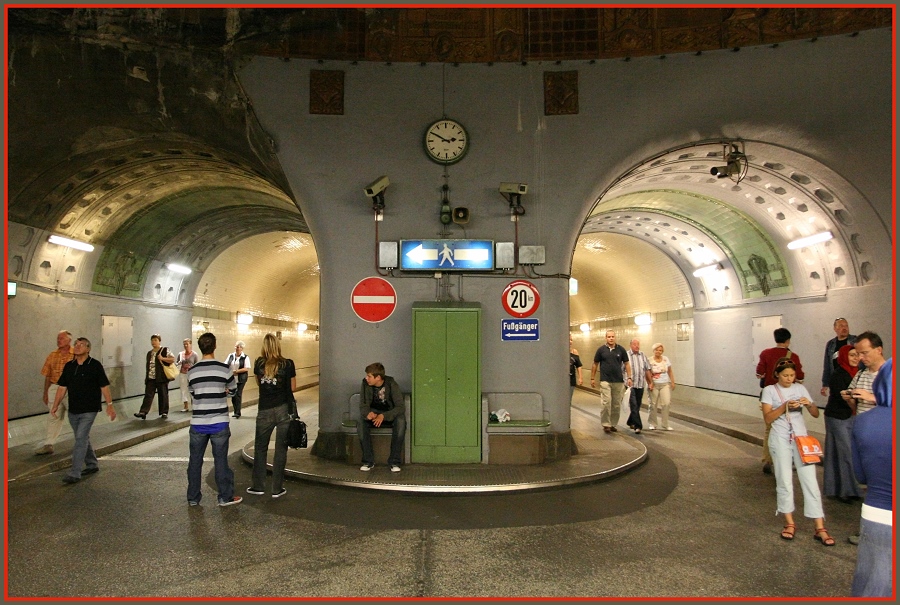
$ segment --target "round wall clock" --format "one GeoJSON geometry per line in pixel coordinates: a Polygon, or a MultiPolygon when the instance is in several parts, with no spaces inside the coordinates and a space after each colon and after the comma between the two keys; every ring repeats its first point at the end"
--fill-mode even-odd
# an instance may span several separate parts
{"type": "Polygon", "coordinates": [[[460,160],[468,150],[469,140],[466,130],[460,123],[454,120],[445,118],[436,121],[427,128],[424,141],[426,153],[431,160],[441,164],[451,164],[460,160]]]}

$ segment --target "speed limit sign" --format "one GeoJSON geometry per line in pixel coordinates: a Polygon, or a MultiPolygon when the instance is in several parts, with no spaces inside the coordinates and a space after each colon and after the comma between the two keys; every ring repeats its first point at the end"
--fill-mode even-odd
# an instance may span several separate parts
{"type": "Polygon", "coordinates": [[[540,296],[536,287],[530,282],[523,280],[516,280],[508,285],[503,292],[502,297],[502,301],[504,308],[508,314],[518,318],[530,317],[538,308],[540,303],[540,296]]]}

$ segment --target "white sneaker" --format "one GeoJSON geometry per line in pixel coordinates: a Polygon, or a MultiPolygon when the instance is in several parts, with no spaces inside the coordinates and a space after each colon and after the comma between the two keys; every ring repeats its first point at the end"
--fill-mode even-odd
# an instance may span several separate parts
{"type": "Polygon", "coordinates": [[[648,425],[647,428],[647,430],[654,430],[657,428],[653,425],[648,425]]]}
{"type": "Polygon", "coordinates": [[[669,431],[673,431],[674,429],[671,427],[666,427],[665,430],[669,431]]]}
{"type": "Polygon", "coordinates": [[[390,469],[392,473],[393,472],[399,472],[401,471],[401,467],[397,465],[391,465],[390,469]]]}
{"type": "Polygon", "coordinates": [[[370,464],[364,463],[360,468],[361,471],[371,471],[374,466],[374,464],[370,464]]]}

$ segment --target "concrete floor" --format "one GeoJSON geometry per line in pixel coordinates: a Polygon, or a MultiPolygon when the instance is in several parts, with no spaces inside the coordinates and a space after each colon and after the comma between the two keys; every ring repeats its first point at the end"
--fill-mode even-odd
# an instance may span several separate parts
{"type": "MultiPolygon", "coordinates": [[[[7,597],[52,597],[181,598],[200,597],[420,597],[552,597],[828,598],[848,596],[857,552],[845,539],[858,528],[859,505],[825,500],[826,524],[838,544],[828,549],[812,539],[813,522],[798,515],[797,537],[791,543],[778,538],[782,520],[775,515],[774,478],[760,473],[760,448],[751,437],[740,438],[677,419],[674,432],[647,432],[631,438],[620,425],[619,437],[638,440],[648,449],[647,463],[607,480],[532,492],[466,495],[393,493],[288,479],[286,496],[277,500],[246,495],[251,472],[240,451],[253,438],[255,406],[233,423],[230,460],[244,503],[227,509],[210,505],[214,494],[211,459],[204,466],[206,506],[188,507],[185,501],[187,440],[184,427],[101,457],[101,472],[71,487],[61,484],[62,471],[25,474],[7,483],[7,597]]],[[[618,439],[600,430],[598,397],[579,390],[573,400],[572,429],[598,439],[618,439]]],[[[314,388],[297,394],[301,414],[315,413],[317,392],[314,388]]],[[[704,409],[697,414],[709,420],[714,411],[704,409]]],[[[802,496],[796,487],[797,510],[802,510],[802,496]]]]}

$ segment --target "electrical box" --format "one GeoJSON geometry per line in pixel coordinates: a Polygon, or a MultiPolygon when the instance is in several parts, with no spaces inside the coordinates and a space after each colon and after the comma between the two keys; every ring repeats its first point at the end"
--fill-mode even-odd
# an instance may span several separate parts
{"type": "Polygon", "coordinates": [[[500,269],[514,269],[515,265],[514,250],[515,252],[514,242],[497,242],[495,245],[495,268],[500,269]]]}
{"type": "Polygon", "coordinates": [[[398,242],[394,241],[393,242],[388,241],[384,242],[379,242],[379,252],[378,267],[384,269],[392,269],[398,267],[398,242]]]}
{"type": "Polygon", "coordinates": [[[519,251],[519,263],[525,265],[543,265],[545,262],[545,246],[520,246],[519,251]]]}

